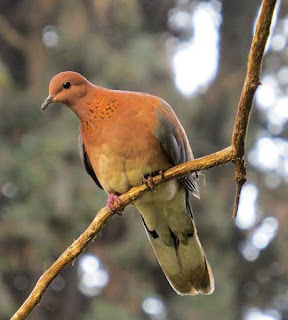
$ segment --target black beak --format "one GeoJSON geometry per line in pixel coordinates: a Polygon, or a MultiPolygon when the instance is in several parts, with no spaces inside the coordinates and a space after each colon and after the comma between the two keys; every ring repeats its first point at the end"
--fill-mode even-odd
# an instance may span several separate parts
{"type": "Polygon", "coordinates": [[[41,106],[41,110],[44,111],[48,106],[50,104],[54,102],[54,97],[53,95],[49,95],[44,101],[41,106]]]}

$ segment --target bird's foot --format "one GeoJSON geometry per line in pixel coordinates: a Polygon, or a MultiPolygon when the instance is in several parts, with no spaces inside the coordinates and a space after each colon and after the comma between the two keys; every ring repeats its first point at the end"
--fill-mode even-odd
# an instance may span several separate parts
{"type": "Polygon", "coordinates": [[[153,179],[153,177],[149,175],[145,176],[143,179],[143,183],[145,183],[148,188],[149,188],[151,192],[154,192],[155,191],[155,187],[153,179]]]}
{"type": "Polygon", "coordinates": [[[155,185],[153,180],[153,176],[154,177],[158,175],[162,175],[161,176],[162,181],[164,178],[164,170],[161,169],[160,171],[155,173],[156,174],[146,175],[144,176],[143,181],[150,190],[152,192],[156,191],[155,190],[155,185]]]}
{"type": "Polygon", "coordinates": [[[122,203],[119,197],[119,194],[114,193],[110,193],[108,196],[106,203],[106,205],[112,212],[113,210],[113,213],[120,215],[122,215],[122,211],[115,209],[114,202],[115,202],[121,205],[122,203]]]}

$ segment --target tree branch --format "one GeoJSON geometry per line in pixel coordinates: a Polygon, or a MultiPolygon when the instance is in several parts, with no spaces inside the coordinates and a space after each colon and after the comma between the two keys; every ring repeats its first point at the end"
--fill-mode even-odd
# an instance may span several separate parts
{"type": "Polygon", "coordinates": [[[271,23],[275,6],[277,0],[263,0],[260,12],[257,21],[255,33],[252,42],[248,57],[247,70],[246,76],[239,103],[236,116],[232,138],[232,147],[237,157],[233,161],[235,165],[235,174],[234,179],[237,183],[237,187],[233,210],[233,217],[236,218],[239,204],[241,190],[246,181],[246,174],[245,163],[243,158],[245,153],[245,140],[255,92],[260,84],[259,78],[262,64],[262,60],[268,37],[269,37],[271,23]]]}
{"type": "MultiPolygon", "coordinates": [[[[227,148],[210,155],[185,163],[179,165],[169,169],[164,174],[164,178],[160,175],[153,178],[155,186],[179,177],[190,172],[194,172],[208,169],[212,167],[231,162],[235,163],[235,179],[237,183],[236,197],[233,211],[237,212],[241,188],[245,181],[246,172],[243,157],[245,153],[245,139],[254,95],[259,83],[259,77],[264,49],[269,35],[269,31],[276,0],[263,0],[261,11],[258,17],[256,31],[252,43],[248,59],[247,73],[238,108],[232,139],[232,145],[227,148]]],[[[85,231],[81,234],[79,238],[72,243],[40,278],[29,296],[16,313],[12,316],[11,320],[16,320],[25,319],[40,301],[44,293],[52,281],[64,268],[68,264],[76,259],[81,253],[92,239],[95,238],[105,224],[114,214],[106,207],[99,211],[94,219],[85,231]]],[[[120,196],[122,204],[115,203],[115,209],[122,209],[143,195],[148,189],[146,184],[133,188],[126,193],[120,196]]]]}
{"type": "MultiPolygon", "coordinates": [[[[106,207],[105,207],[99,211],[94,219],[85,231],[81,234],[79,238],[72,243],[40,278],[29,296],[24,303],[11,319],[12,320],[16,320],[25,319],[33,309],[41,300],[44,293],[52,281],[64,268],[68,264],[76,259],[81,253],[92,239],[95,238],[107,221],[113,216],[113,212],[106,207]]],[[[197,171],[206,170],[214,166],[226,163],[231,162],[233,158],[232,147],[227,148],[215,153],[171,168],[164,172],[164,176],[159,175],[153,178],[155,187],[163,183],[181,176],[189,172],[193,172],[197,171]]],[[[125,208],[129,204],[137,199],[150,189],[144,184],[140,186],[132,188],[126,193],[120,196],[121,202],[121,206],[115,201],[115,209],[118,210],[125,208]]]]}

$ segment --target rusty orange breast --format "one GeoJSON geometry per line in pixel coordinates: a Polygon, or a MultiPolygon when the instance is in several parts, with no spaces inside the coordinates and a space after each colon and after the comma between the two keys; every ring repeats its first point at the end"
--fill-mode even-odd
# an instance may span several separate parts
{"type": "Polygon", "coordinates": [[[85,118],[81,119],[82,136],[90,160],[94,170],[101,184],[107,192],[116,191],[120,193],[127,191],[131,187],[142,183],[143,176],[152,173],[161,169],[166,169],[171,166],[168,161],[160,145],[153,134],[153,132],[157,125],[157,121],[154,112],[154,108],[159,102],[156,97],[143,94],[114,91],[106,92],[101,96],[94,99],[91,104],[86,106],[86,113],[90,116],[85,118]]]}

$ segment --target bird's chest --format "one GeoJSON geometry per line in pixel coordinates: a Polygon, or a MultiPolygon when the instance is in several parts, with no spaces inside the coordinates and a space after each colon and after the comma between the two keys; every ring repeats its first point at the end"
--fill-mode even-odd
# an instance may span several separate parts
{"type": "Polygon", "coordinates": [[[86,143],[86,148],[91,164],[98,179],[104,190],[108,193],[124,193],[132,187],[142,184],[143,179],[146,174],[151,174],[162,169],[166,169],[170,166],[164,155],[158,142],[149,130],[143,125],[135,123],[134,127],[120,127],[108,130],[99,131],[93,142],[86,143]]]}

